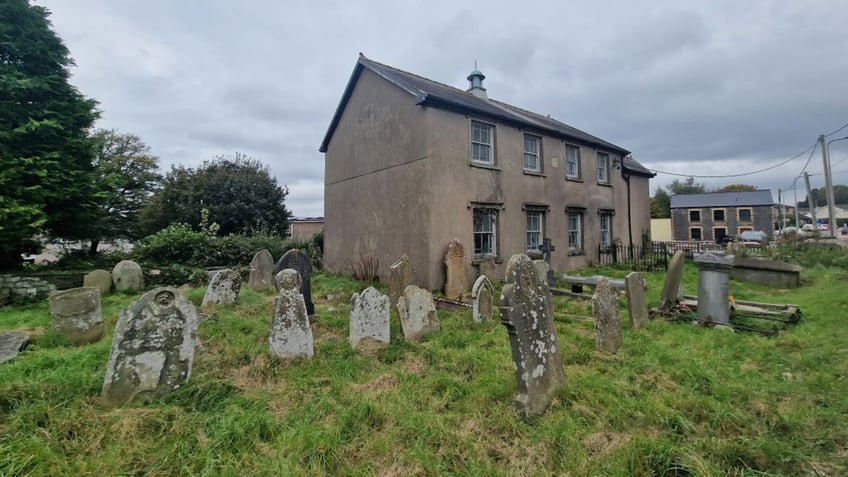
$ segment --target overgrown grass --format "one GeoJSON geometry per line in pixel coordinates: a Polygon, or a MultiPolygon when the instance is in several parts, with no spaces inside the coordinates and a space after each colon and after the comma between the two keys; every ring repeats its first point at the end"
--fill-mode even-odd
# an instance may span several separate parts
{"type": "MultiPolygon", "coordinates": [[[[354,354],[347,344],[349,297],[368,285],[324,272],[314,277],[316,355],[314,360],[285,364],[269,358],[267,348],[273,295],[243,290],[236,306],[204,310],[210,316],[200,324],[200,343],[191,382],[165,399],[111,410],[101,406],[98,399],[117,313],[138,296],[111,295],[103,299],[108,338],[88,347],[69,347],[50,332],[46,304],[0,309],[0,330],[26,329],[35,334],[35,343],[13,361],[0,365],[0,475],[622,475],[848,475],[848,395],[845,326],[848,298],[843,291],[848,272],[818,266],[804,271],[802,289],[778,290],[732,282],[730,292],[741,298],[801,305],[803,322],[772,339],[752,334],[723,332],[657,319],[641,330],[630,330],[623,311],[625,346],[616,356],[596,351],[588,303],[556,297],[556,325],[568,381],[543,417],[530,421],[519,418],[512,405],[515,383],[507,334],[496,319],[474,325],[469,312],[441,313],[442,330],[415,345],[405,342],[393,317],[391,346],[373,354],[354,354]]],[[[650,302],[657,302],[664,276],[647,273],[650,302]]],[[[684,277],[687,293],[695,293],[698,275],[689,264],[684,277]]],[[[598,268],[584,273],[623,277],[626,271],[598,268]]],[[[204,290],[192,289],[188,297],[198,305],[204,290]]]]}

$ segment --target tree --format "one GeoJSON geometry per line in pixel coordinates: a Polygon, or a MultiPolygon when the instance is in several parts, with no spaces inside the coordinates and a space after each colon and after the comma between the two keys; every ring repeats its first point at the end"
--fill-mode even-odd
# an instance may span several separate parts
{"type": "Polygon", "coordinates": [[[257,160],[238,154],[234,158],[218,157],[212,161],[206,161],[197,169],[174,165],[162,180],[161,187],[140,214],[145,232],[151,234],[175,223],[186,223],[198,231],[204,221],[204,209],[208,218],[208,224],[218,224],[217,233],[221,235],[248,232],[262,229],[283,236],[287,233],[290,214],[283,203],[289,190],[279,186],[267,167],[257,160]]]}
{"type": "Polygon", "coordinates": [[[734,192],[755,191],[759,189],[756,186],[744,184],[731,184],[717,189],[717,192],[734,192]]]}
{"type": "Polygon", "coordinates": [[[651,213],[651,218],[670,218],[670,195],[660,187],[657,187],[655,191],[654,195],[651,199],[650,207],[651,213]]]}
{"type": "Polygon", "coordinates": [[[672,194],[685,194],[702,193],[706,192],[706,188],[703,184],[695,183],[694,178],[690,176],[683,182],[676,178],[672,183],[667,186],[668,191],[672,194]]]}
{"type": "Polygon", "coordinates": [[[98,189],[104,199],[97,219],[91,228],[91,244],[90,253],[95,255],[100,239],[129,238],[138,238],[142,235],[138,225],[138,217],[140,209],[149,200],[161,179],[158,169],[158,157],[152,155],[148,146],[137,135],[111,130],[99,129],[92,134],[95,144],[95,155],[94,160],[98,189]]]}
{"type": "Polygon", "coordinates": [[[6,0],[0,3],[0,192],[0,268],[10,268],[20,265],[19,255],[27,241],[35,234],[46,231],[56,236],[78,238],[84,236],[97,202],[92,171],[93,144],[87,133],[97,116],[95,101],[84,97],[69,82],[69,68],[74,63],[60,38],[51,29],[48,10],[39,6],[31,6],[27,0],[6,0]]]}

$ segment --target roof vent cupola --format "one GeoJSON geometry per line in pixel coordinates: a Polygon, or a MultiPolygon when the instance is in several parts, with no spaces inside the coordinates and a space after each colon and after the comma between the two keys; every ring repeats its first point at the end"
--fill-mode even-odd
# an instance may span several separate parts
{"type": "Polygon", "coordinates": [[[486,90],[483,86],[483,81],[485,77],[482,72],[477,69],[477,65],[475,60],[475,66],[474,70],[470,73],[467,79],[470,83],[470,88],[466,91],[477,97],[488,100],[486,90]]]}

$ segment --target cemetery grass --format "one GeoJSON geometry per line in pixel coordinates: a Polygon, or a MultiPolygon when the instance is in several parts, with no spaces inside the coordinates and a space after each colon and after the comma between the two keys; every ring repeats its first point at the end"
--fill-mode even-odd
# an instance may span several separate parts
{"type": "MultiPolygon", "coordinates": [[[[102,299],[107,330],[100,343],[73,348],[52,333],[46,303],[0,309],[0,331],[27,330],[35,341],[13,361],[0,365],[0,475],[440,475],[833,475],[848,475],[848,383],[848,348],[844,334],[848,300],[843,288],[848,272],[817,266],[804,271],[802,289],[776,290],[731,281],[731,292],[739,299],[800,304],[805,317],[773,339],[749,333],[729,333],[656,318],[641,330],[629,330],[627,312],[622,312],[625,345],[615,356],[595,351],[590,303],[555,297],[556,328],[568,380],[544,416],[528,421],[517,416],[512,401],[516,386],[507,335],[496,319],[474,325],[469,312],[439,313],[443,330],[413,344],[404,342],[394,313],[391,344],[385,349],[353,354],[347,342],[349,297],[368,285],[324,272],[313,277],[315,358],[287,364],[270,358],[267,349],[273,294],[242,289],[237,305],[205,310],[191,382],[169,396],[112,409],[102,406],[99,397],[116,318],[138,295],[110,295],[102,299]]],[[[664,275],[648,273],[649,303],[656,304],[664,275]]],[[[684,277],[686,292],[694,295],[698,276],[688,263],[684,277]]],[[[598,268],[584,273],[623,277],[627,271],[598,268]]],[[[187,296],[198,305],[205,290],[192,288],[187,296]]]]}

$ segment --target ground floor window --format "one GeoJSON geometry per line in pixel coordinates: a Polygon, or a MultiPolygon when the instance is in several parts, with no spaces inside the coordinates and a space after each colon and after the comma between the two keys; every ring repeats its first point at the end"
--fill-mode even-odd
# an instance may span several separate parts
{"type": "Polygon", "coordinates": [[[474,253],[475,258],[497,255],[497,225],[498,213],[496,209],[486,208],[474,208],[473,212],[474,253]]]}
{"type": "Polygon", "coordinates": [[[719,242],[723,241],[723,240],[727,235],[727,229],[722,227],[718,227],[720,228],[714,228],[714,236],[716,241],[719,242]]]}
{"type": "Polygon", "coordinates": [[[601,247],[605,248],[609,248],[612,244],[612,215],[608,213],[600,213],[600,243],[601,247]]]}
{"type": "Polygon", "coordinates": [[[544,212],[540,211],[526,211],[526,244],[527,250],[539,250],[541,246],[544,235],[544,212]]]}
{"type": "Polygon", "coordinates": [[[702,240],[702,232],[701,228],[690,228],[690,239],[695,241],[699,241],[702,240]]]}
{"type": "Polygon", "coordinates": [[[583,247],[582,232],[583,214],[579,212],[568,212],[568,231],[569,253],[577,253],[583,251],[583,247]]]}

